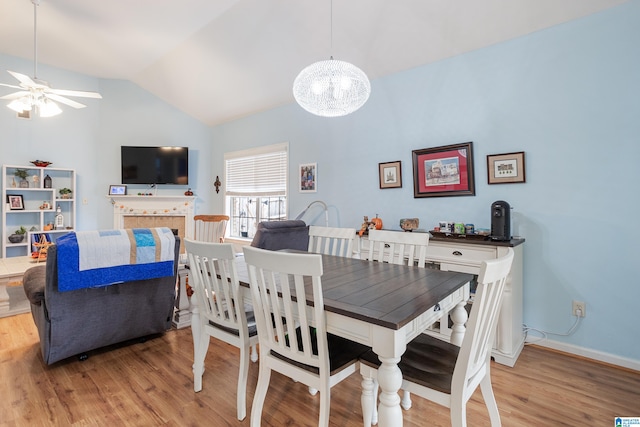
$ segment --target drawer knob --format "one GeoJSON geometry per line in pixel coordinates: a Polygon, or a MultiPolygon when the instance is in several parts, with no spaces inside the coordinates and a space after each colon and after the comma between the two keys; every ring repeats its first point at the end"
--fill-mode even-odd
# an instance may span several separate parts
{"type": "Polygon", "coordinates": [[[453,251],[452,254],[453,255],[458,256],[462,256],[462,252],[455,250],[457,251],[453,251]]]}
{"type": "Polygon", "coordinates": [[[441,310],[441,308],[438,302],[434,307],[434,312],[437,312],[441,310]]]}

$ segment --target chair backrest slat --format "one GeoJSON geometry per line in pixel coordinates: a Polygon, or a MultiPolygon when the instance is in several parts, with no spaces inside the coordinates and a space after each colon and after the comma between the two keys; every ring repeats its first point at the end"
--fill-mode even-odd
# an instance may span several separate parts
{"type": "Polygon", "coordinates": [[[395,264],[414,265],[421,267],[425,267],[426,261],[426,253],[429,241],[429,233],[406,232],[402,232],[386,230],[369,230],[369,251],[363,254],[364,259],[386,262],[395,264]]]}
{"type": "Polygon", "coordinates": [[[353,244],[356,234],[355,228],[340,228],[316,226],[309,226],[309,239],[308,252],[345,257],[352,257],[353,253],[353,244]]]}
{"type": "Polygon", "coordinates": [[[251,292],[258,331],[261,354],[272,350],[281,355],[297,362],[316,367],[329,367],[325,317],[321,281],[323,271],[321,255],[315,254],[306,254],[271,251],[245,245],[244,251],[249,273],[251,292]],[[312,342],[317,342],[317,354],[314,354],[312,342]]]}
{"type": "Polygon", "coordinates": [[[186,238],[184,241],[189,263],[189,273],[190,283],[194,290],[200,310],[200,315],[217,324],[232,329],[237,329],[242,333],[246,333],[247,329],[246,317],[244,313],[244,302],[241,296],[235,261],[235,256],[232,244],[201,242],[186,238]]]}
{"type": "Polygon", "coordinates": [[[229,216],[225,215],[194,215],[195,229],[195,233],[194,240],[206,242],[223,243],[227,224],[229,220],[229,216]]]}

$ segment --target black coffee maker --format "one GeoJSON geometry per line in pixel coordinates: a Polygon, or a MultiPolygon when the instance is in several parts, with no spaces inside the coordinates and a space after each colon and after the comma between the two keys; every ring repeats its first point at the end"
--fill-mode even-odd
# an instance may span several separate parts
{"type": "Polygon", "coordinates": [[[491,206],[491,234],[490,236],[491,240],[500,241],[507,241],[511,240],[511,234],[510,205],[505,201],[495,201],[491,206]]]}

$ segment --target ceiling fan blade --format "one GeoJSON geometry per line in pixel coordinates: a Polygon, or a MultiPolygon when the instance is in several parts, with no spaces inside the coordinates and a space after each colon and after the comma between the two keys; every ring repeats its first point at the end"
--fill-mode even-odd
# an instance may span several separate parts
{"type": "Polygon", "coordinates": [[[1,83],[0,82],[0,86],[2,86],[18,89],[23,89],[22,87],[18,86],[12,85],[1,83]]]}
{"type": "Polygon", "coordinates": [[[9,73],[21,83],[27,86],[37,86],[36,82],[34,82],[32,78],[26,75],[8,70],[7,69],[8,73],[9,73]]]}
{"type": "Polygon", "coordinates": [[[18,91],[20,92],[15,92],[11,94],[10,94],[0,97],[0,99],[8,100],[17,99],[25,96],[29,96],[31,93],[28,91],[18,91]]]}
{"type": "Polygon", "coordinates": [[[72,107],[77,109],[86,107],[86,105],[53,93],[48,93],[44,96],[53,100],[72,107]]]}
{"type": "Polygon", "coordinates": [[[70,90],[58,89],[49,88],[44,91],[49,94],[53,94],[67,96],[73,96],[91,98],[95,98],[100,99],[103,97],[99,93],[95,92],[81,91],[70,90]]]}

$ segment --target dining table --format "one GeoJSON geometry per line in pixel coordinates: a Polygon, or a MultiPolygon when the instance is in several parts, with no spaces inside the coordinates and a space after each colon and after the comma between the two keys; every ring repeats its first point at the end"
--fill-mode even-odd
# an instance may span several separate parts
{"type": "MultiPolygon", "coordinates": [[[[380,392],[378,411],[378,422],[381,427],[402,426],[403,420],[399,394],[402,382],[402,374],[397,365],[405,351],[407,343],[438,321],[448,321],[447,313],[453,322],[450,341],[459,345],[462,341],[468,316],[465,306],[469,297],[469,284],[473,277],[471,274],[364,260],[322,254],[323,272],[321,279],[328,332],[370,346],[382,362],[377,374],[380,392]]],[[[249,277],[247,267],[243,257],[239,256],[236,263],[239,282],[245,288],[249,288],[249,277]]],[[[363,389],[363,399],[371,399],[372,387],[368,390],[363,389]]],[[[311,287],[309,286],[309,304],[312,299],[311,287]]]]}

